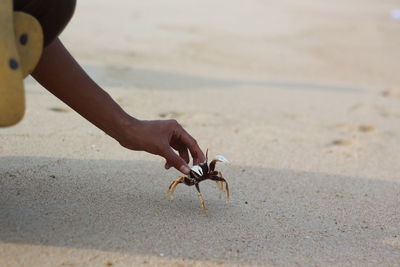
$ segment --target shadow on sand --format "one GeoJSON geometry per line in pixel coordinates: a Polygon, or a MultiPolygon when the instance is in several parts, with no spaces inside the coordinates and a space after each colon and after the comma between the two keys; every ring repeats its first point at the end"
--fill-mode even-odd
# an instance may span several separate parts
{"type": "Polygon", "coordinates": [[[126,66],[98,65],[90,64],[83,66],[90,76],[97,82],[103,86],[108,87],[114,87],[131,88],[133,87],[145,89],[168,90],[181,90],[205,88],[226,88],[244,86],[272,87],[279,88],[294,89],[313,90],[353,92],[366,91],[368,88],[355,87],[343,85],[326,84],[286,81],[273,81],[229,79],[225,79],[175,72],[160,70],[137,68],[126,66]]]}
{"type": "Polygon", "coordinates": [[[221,260],[232,263],[259,263],[267,261],[278,264],[300,262],[305,258],[320,262],[335,264],[357,262],[361,259],[377,261],[383,258],[399,262],[400,256],[400,247],[388,244],[400,231],[400,184],[352,177],[274,169],[233,166],[229,168],[220,166],[230,184],[233,199],[226,204],[212,182],[203,182],[202,187],[210,215],[206,218],[199,208],[194,188],[183,186],[177,188],[174,202],[166,201],[165,190],[176,173],[163,171],[158,164],[151,162],[100,160],[82,160],[30,157],[1,157],[0,162],[0,242],[92,249],[107,251],[152,255],[164,255],[171,258],[186,258],[200,260],[221,260]]]}

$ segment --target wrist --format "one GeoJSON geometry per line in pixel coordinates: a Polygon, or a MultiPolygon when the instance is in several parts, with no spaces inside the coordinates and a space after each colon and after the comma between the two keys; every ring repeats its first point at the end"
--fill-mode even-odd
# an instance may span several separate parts
{"type": "Polygon", "coordinates": [[[139,120],[131,116],[123,111],[121,111],[121,113],[116,115],[116,116],[112,121],[111,125],[108,127],[107,126],[105,131],[108,135],[112,137],[117,141],[121,143],[125,141],[127,138],[130,131],[132,134],[132,130],[136,128],[140,124],[139,120]]]}

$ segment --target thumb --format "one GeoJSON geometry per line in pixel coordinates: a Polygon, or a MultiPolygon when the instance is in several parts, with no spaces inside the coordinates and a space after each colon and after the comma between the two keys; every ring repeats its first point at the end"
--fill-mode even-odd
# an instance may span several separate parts
{"type": "Polygon", "coordinates": [[[166,160],[167,161],[166,166],[171,166],[175,168],[184,174],[188,174],[190,171],[190,169],[185,161],[178,155],[169,147],[165,150],[163,155],[162,155],[166,160]]]}

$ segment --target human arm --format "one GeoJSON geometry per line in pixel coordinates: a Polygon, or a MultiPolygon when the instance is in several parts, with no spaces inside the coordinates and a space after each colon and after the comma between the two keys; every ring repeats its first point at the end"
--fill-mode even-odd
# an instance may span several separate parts
{"type": "Polygon", "coordinates": [[[40,84],[65,103],[89,121],[119,142],[123,146],[129,149],[139,151],[144,151],[164,157],[167,162],[166,167],[172,166],[186,174],[190,171],[187,164],[189,161],[189,150],[194,162],[198,161],[202,162],[205,158],[195,139],[188,134],[175,120],[168,120],[146,121],[135,119],[128,114],[101,88],[90,78],[74,59],[63,45],[58,38],[45,48],[42,56],[37,66],[32,75],[40,84]],[[179,156],[172,149],[178,150],[179,156]]]}

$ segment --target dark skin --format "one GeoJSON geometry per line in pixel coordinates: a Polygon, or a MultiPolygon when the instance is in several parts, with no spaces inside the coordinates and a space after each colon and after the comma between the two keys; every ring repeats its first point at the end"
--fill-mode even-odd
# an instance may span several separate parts
{"type": "Polygon", "coordinates": [[[100,87],[89,77],[70,54],[58,38],[44,49],[42,56],[37,66],[32,75],[41,85],[89,121],[120,143],[123,147],[137,151],[143,151],[164,157],[166,160],[165,168],[175,167],[176,169],[185,174],[189,174],[190,170],[189,165],[189,151],[195,163],[205,161],[205,156],[194,138],[189,134],[185,130],[176,120],[155,120],[149,121],[136,119],[128,114],[100,87]]]}

